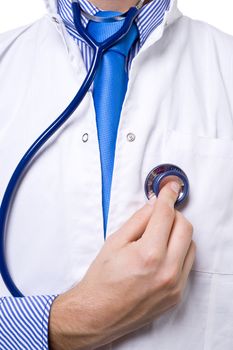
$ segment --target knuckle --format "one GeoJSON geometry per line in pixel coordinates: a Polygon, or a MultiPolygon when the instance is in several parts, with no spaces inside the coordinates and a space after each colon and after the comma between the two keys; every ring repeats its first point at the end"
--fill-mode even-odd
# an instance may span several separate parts
{"type": "Polygon", "coordinates": [[[190,237],[190,239],[193,235],[193,226],[190,221],[181,214],[182,213],[176,212],[176,221],[179,226],[182,227],[182,231],[185,236],[189,235],[190,237]]]}
{"type": "Polygon", "coordinates": [[[163,279],[163,285],[164,287],[169,289],[173,289],[177,286],[178,280],[178,269],[177,269],[173,267],[173,268],[169,270],[165,273],[164,272],[163,279]]]}
{"type": "Polygon", "coordinates": [[[183,223],[183,221],[185,218],[183,214],[177,210],[175,208],[175,222],[179,224],[183,223]]]}
{"type": "Polygon", "coordinates": [[[193,235],[193,226],[190,221],[189,222],[186,218],[185,223],[186,230],[189,234],[190,232],[190,235],[193,235]]]}
{"type": "Polygon", "coordinates": [[[158,259],[155,254],[151,252],[147,252],[144,257],[143,260],[143,265],[147,267],[149,267],[158,265],[158,259]]]}
{"type": "Polygon", "coordinates": [[[144,268],[149,268],[149,269],[153,268],[153,269],[157,268],[160,264],[161,260],[160,256],[157,253],[156,255],[156,251],[151,249],[149,251],[148,248],[145,252],[145,250],[140,253],[141,258],[141,262],[142,262],[144,268]]]}
{"type": "Polygon", "coordinates": [[[182,234],[183,238],[184,238],[191,243],[192,238],[193,234],[193,230],[191,226],[190,227],[190,223],[185,223],[183,227],[182,234]]]}
{"type": "Polygon", "coordinates": [[[196,243],[192,240],[191,242],[190,249],[194,256],[196,255],[196,249],[197,251],[196,243]]]}
{"type": "Polygon", "coordinates": [[[192,240],[191,243],[191,248],[192,248],[195,253],[197,248],[197,247],[195,242],[192,240]]]}
{"type": "Polygon", "coordinates": [[[171,292],[170,296],[172,304],[176,305],[177,304],[181,301],[182,297],[182,293],[183,294],[181,289],[177,287],[178,288],[176,288],[171,292]]]}

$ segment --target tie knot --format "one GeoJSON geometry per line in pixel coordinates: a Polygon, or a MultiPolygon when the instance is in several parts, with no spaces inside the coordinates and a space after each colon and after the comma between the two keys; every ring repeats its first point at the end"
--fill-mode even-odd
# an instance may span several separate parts
{"type": "MultiPolygon", "coordinates": [[[[122,27],[124,23],[124,19],[119,21],[109,22],[99,22],[89,21],[87,29],[93,38],[98,42],[102,42],[104,41],[119,31],[122,27]]],[[[116,51],[122,54],[127,57],[128,54],[133,44],[138,37],[138,31],[137,27],[135,23],[133,23],[129,31],[125,37],[121,39],[118,43],[109,49],[109,51],[116,51]]],[[[111,17],[116,16],[121,14],[120,12],[104,11],[99,11],[96,15],[100,17],[111,17]]]]}

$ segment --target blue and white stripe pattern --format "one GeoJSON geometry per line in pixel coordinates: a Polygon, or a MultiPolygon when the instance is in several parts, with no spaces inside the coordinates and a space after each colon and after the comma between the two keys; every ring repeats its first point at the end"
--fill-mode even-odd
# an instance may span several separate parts
{"type": "Polygon", "coordinates": [[[48,328],[49,314],[52,303],[56,296],[30,296],[22,298],[5,297],[0,299],[0,349],[3,350],[44,350],[48,350],[48,328]]]}
{"type": "MultiPolygon", "coordinates": [[[[133,59],[139,51],[151,33],[153,31],[160,25],[164,18],[165,12],[169,10],[170,6],[171,0],[154,0],[143,6],[140,12],[135,21],[137,25],[139,33],[139,39],[136,43],[134,47],[131,49],[128,62],[129,62],[128,68],[130,68],[133,59]]],[[[86,43],[83,39],[77,32],[73,20],[72,5],[72,0],[57,0],[58,6],[58,12],[71,36],[72,36],[79,46],[87,70],[89,70],[91,63],[93,55],[93,50],[86,43]]],[[[80,5],[84,11],[94,16],[100,9],[95,6],[87,0],[79,0],[80,5]]],[[[88,23],[88,19],[82,16],[82,24],[86,27],[88,23]]]]}
{"type": "MultiPolygon", "coordinates": [[[[52,296],[32,296],[21,298],[5,297],[0,299],[0,350],[48,350],[48,326],[50,309],[53,301],[56,297],[56,295],[52,296]]],[[[133,59],[145,42],[151,33],[163,20],[165,12],[169,9],[171,0],[154,0],[143,7],[140,12],[136,20],[139,32],[139,40],[131,50],[129,60],[129,69],[133,59]]],[[[85,65],[89,69],[93,55],[92,50],[77,33],[73,21],[72,15],[71,0],[58,0],[58,12],[63,20],[68,31],[80,47],[85,65]]],[[[100,10],[86,0],[79,0],[83,9],[90,14],[94,15],[100,10]]],[[[88,20],[84,17],[81,18],[85,26],[88,24],[88,20]]]]}

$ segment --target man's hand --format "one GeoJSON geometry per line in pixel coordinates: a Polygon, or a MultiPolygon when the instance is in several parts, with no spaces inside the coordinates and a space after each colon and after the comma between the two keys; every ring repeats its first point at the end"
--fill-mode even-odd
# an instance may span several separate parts
{"type": "Polygon", "coordinates": [[[187,279],[194,261],[195,253],[195,245],[192,239],[193,227],[181,213],[174,209],[174,204],[177,198],[179,189],[175,189],[174,182],[170,182],[161,189],[158,197],[153,204],[149,202],[135,213],[120,229],[108,237],[105,244],[96,258],[90,266],[85,276],[77,286],[56,299],[51,310],[49,331],[51,350],[65,350],[94,349],[110,342],[145,325],[179,302],[185,287],[187,279]]]}

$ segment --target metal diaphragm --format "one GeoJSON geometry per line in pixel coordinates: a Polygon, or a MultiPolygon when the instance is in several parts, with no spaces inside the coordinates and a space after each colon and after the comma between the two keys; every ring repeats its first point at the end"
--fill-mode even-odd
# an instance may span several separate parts
{"type": "Polygon", "coordinates": [[[181,185],[181,189],[179,195],[175,204],[176,207],[184,203],[188,197],[189,191],[189,181],[187,176],[183,170],[177,166],[173,164],[162,164],[157,166],[151,170],[147,177],[145,181],[145,193],[148,199],[149,199],[155,195],[158,196],[161,189],[168,181],[178,181],[181,185]]]}

